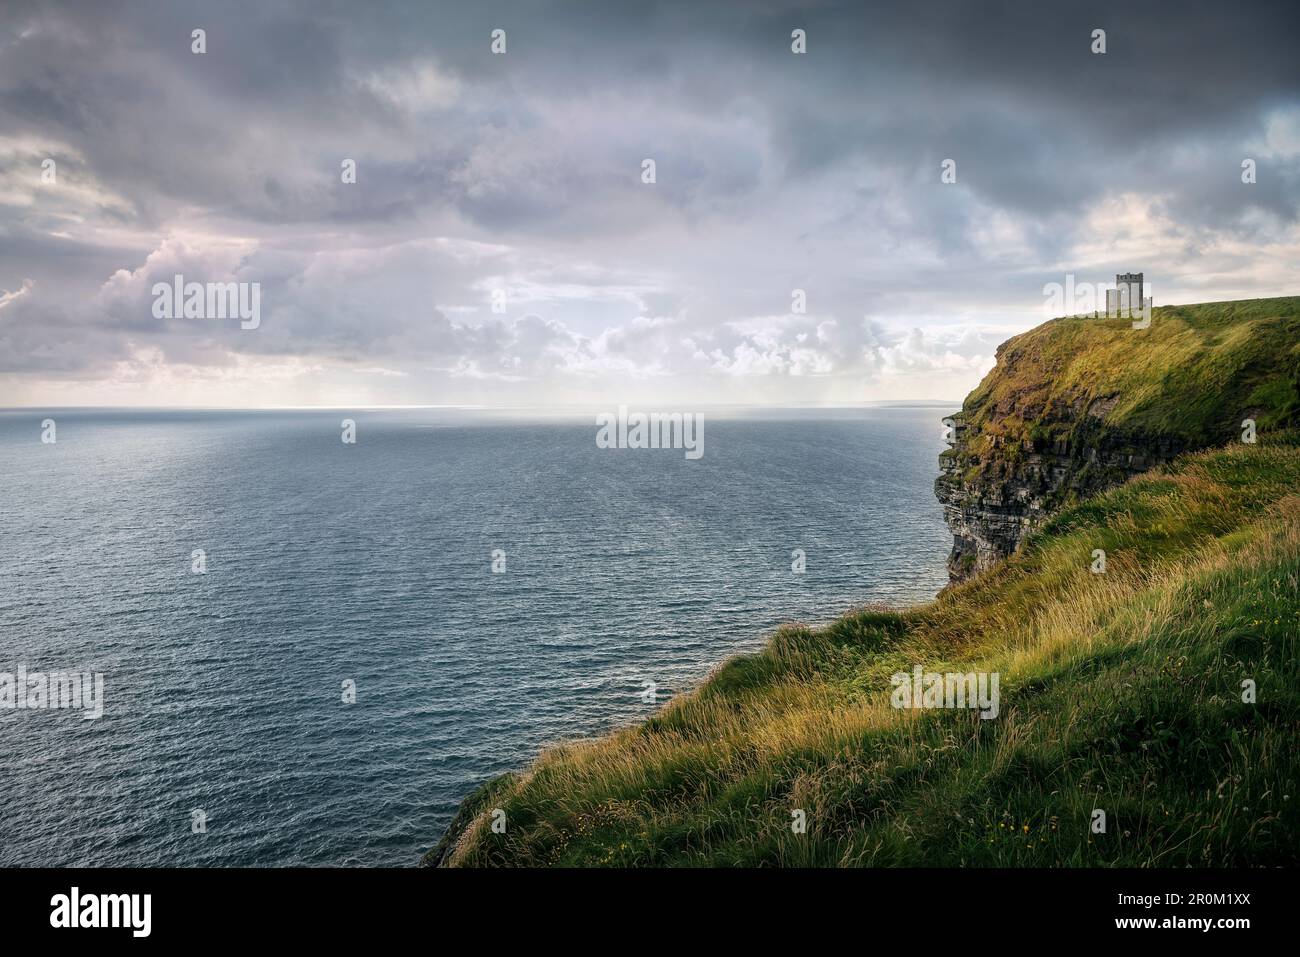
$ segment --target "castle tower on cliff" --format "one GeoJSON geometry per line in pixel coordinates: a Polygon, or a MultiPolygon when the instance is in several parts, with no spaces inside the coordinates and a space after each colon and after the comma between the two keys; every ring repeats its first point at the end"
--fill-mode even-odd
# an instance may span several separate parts
{"type": "Polygon", "coordinates": [[[1122,273],[1116,276],[1116,289],[1106,291],[1106,315],[1110,317],[1129,317],[1142,311],[1149,303],[1144,297],[1144,273],[1122,273]]]}

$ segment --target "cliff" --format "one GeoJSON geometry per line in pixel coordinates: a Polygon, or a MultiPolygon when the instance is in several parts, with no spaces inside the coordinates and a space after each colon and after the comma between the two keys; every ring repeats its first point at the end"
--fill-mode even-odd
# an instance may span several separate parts
{"type": "Polygon", "coordinates": [[[724,662],[696,691],[675,698],[645,722],[599,739],[550,748],[525,770],[487,783],[471,796],[425,864],[444,866],[627,866],[1274,867],[1300,864],[1300,750],[1293,747],[1300,716],[1300,298],[1160,309],[1147,331],[1104,320],[1056,320],[1006,343],[995,368],[964,404],[965,425],[938,484],[964,541],[957,551],[988,567],[921,606],[856,609],[826,627],[783,626],[761,652],[724,662]],[[1000,679],[992,713],[898,702],[895,689],[916,670],[1000,679]],[[1258,441],[1243,442],[1240,421],[1255,418],[1258,441]],[[1089,566],[1098,548],[1109,556],[1104,574],[1089,566]],[[1099,808],[1109,826],[1094,829],[1099,808]]]}
{"type": "Polygon", "coordinates": [[[942,455],[935,489],[955,540],[947,565],[954,584],[984,571],[1014,552],[1024,537],[1060,508],[1121,483],[1184,452],[1239,440],[1245,419],[1254,419],[1258,430],[1276,430],[1295,418],[1294,394],[1299,385],[1296,346],[1300,339],[1300,299],[1284,298],[1157,308],[1148,329],[1134,329],[1127,319],[1059,318],[1001,344],[995,367],[953,417],[952,447],[942,455]]]}

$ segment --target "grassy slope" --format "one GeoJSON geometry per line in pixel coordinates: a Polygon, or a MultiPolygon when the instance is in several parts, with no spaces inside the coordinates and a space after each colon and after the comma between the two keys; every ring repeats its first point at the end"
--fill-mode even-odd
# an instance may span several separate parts
{"type": "MultiPolygon", "coordinates": [[[[1191,316],[1180,336],[1223,336],[1236,360],[1215,371],[1188,354],[1157,360],[1165,391],[1179,400],[1162,409],[1146,368],[1115,412],[1123,421],[1230,425],[1240,410],[1222,399],[1200,403],[1178,382],[1223,383],[1268,394],[1259,445],[1236,444],[1194,455],[1059,513],[1007,562],[929,603],[903,612],[862,609],[823,629],[784,627],[763,652],[725,663],[697,693],[676,699],[648,722],[612,736],[548,751],[525,773],[486,785],[463,811],[466,828],[449,861],[461,865],[1267,865],[1300,861],[1300,757],[1295,746],[1300,728],[1300,443],[1294,432],[1269,435],[1296,393],[1285,378],[1250,371],[1295,351],[1300,337],[1278,341],[1276,304],[1300,300],[1221,304],[1231,321],[1221,321],[1208,306],[1180,308],[1191,316]],[[995,671],[1001,675],[1001,715],[985,722],[968,712],[894,710],[889,705],[889,675],[919,663],[928,670],[995,671]],[[1242,704],[1240,686],[1245,677],[1258,683],[1258,704],[1242,704]],[[1089,573],[1092,549],[1107,550],[1107,574],[1089,573]],[[808,833],[794,834],[789,824],[795,807],[807,811],[808,833]],[[487,812],[505,809],[507,833],[491,833],[487,812]],[[1108,812],[1107,834],[1089,832],[1093,808],[1108,812]],[[1249,359],[1259,339],[1275,351],[1249,359]]],[[[1087,336],[1065,319],[1040,328],[1087,336]]],[[[1012,341],[1015,349],[1032,342],[1037,330],[1012,341]]],[[[972,398],[1003,386],[987,380],[972,398]]]]}

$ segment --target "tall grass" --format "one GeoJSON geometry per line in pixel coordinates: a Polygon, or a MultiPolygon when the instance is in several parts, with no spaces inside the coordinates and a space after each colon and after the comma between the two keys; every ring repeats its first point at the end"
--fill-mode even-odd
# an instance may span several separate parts
{"type": "Polygon", "coordinates": [[[1296,747],[1300,721],[1300,448],[1289,438],[1192,455],[1059,514],[1008,561],[926,605],[905,610],[861,609],[824,628],[783,627],[761,653],[729,660],[697,692],[677,698],[645,723],[599,740],[560,746],[543,754],[527,772],[493,781],[468,802],[444,849],[451,865],[782,866],[1169,866],[1294,864],[1300,856],[1300,758],[1296,747]],[[891,708],[889,676],[916,664],[930,671],[999,672],[1002,711],[990,721],[968,711],[891,708]],[[1088,570],[1096,547],[1108,553],[1105,575],[1088,570]],[[1242,702],[1242,681],[1255,681],[1257,703],[1242,702]],[[506,812],[504,834],[489,826],[497,809],[506,812]],[[806,814],[806,833],[791,828],[796,809],[806,814]],[[1105,833],[1091,827],[1095,810],[1106,812],[1105,833]]]}

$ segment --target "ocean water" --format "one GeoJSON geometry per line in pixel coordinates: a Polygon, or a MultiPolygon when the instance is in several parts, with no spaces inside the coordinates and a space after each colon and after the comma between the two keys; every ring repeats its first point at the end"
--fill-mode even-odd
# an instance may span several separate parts
{"type": "Polygon", "coordinates": [[[911,603],[928,599],[943,585],[949,540],[933,493],[944,408],[895,408],[706,416],[704,458],[689,462],[679,450],[600,450],[592,417],[529,418],[467,411],[233,412],[81,410],[0,411],[0,671],[78,671],[104,674],[104,716],[87,721],[75,710],[0,710],[0,865],[412,865],[439,837],[461,798],[485,778],[526,764],[548,742],[598,734],[653,713],[641,693],[653,681],[660,700],[696,684],[727,656],[756,648],[783,621],[823,622],[862,602],[911,603]],[[358,421],[356,445],[339,441],[344,414],[358,421]],[[57,443],[41,444],[41,421],[56,419],[57,443]],[[193,550],[206,552],[206,574],[191,572],[193,550]],[[793,549],[806,553],[806,573],[791,572],[793,549]],[[492,573],[493,550],[505,551],[505,572],[492,573]],[[355,682],[356,703],[342,702],[344,681],[355,682]],[[205,813],[206,833],[193,833],[194,811],[205,813]]]}

